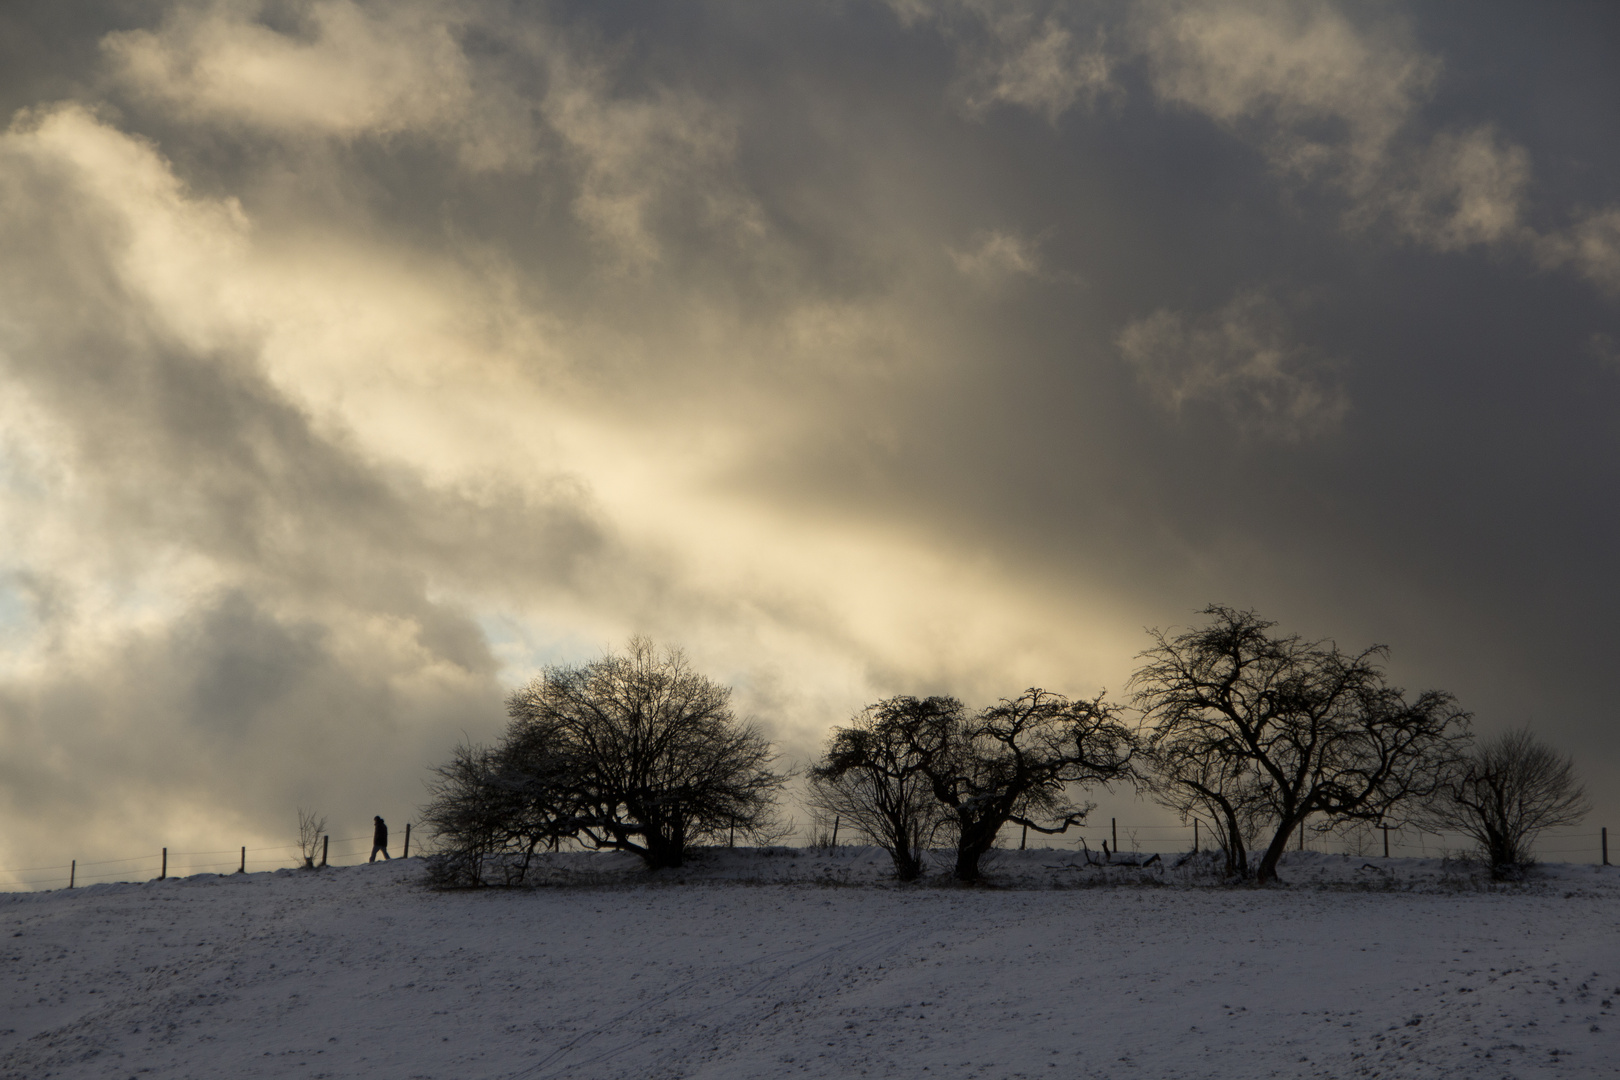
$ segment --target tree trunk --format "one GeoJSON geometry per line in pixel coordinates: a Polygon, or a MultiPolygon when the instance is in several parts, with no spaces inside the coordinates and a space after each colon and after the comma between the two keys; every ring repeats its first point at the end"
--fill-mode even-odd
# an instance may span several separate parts
{"type": "Polygon", "coordinates": [[[907,821],[890,816],[886,820],[888,830],[886,850],[890,853],[894,864],[897,880],[904,882],[914,881],[922,875],[922,854],[916,832],[907,821]]]}
{"type": "Polygon", "coordinates": [[[1305,817],[1301,816],[1294,820],[1280,823],[1276,833],[1268,846],[1255,875],[1256,883],[1262,885],[1271,884],[1276,881],[1276,868],[1289,840],[1293,835],[1296,828],[1303,828],[1305,817]]]}
{"type": "Polygon", "coordinates": [[[956,880],[964,882],[977,882],[980,878],[979,864],[983,855],[993,847],[999,827],[986,830],[982,825],[971,828],[963,828],[959,836],[954,876],[956,880]]]}
{"type": "Polygon", "coordinates": [[[1224,850],[1225,867],[1228,876],[1246,880],[1249,874],[1248,855],[1235,814],[1228,805],[1222,805],[1222,811],[1226,822],[1227,842],[1224,850]]]}
{"type": "Polygon", "coordinates": [[[646,854],[644,858],[649,868],[653,869],[670,868],[679,868],[683,863],[684,845],[670,838],[650,832],[646,839],[646,854]]]}
{"type": "Polygon", "coordinates": [[[1521,871],[1519,853],[1505,831],[1487,825],[1487,856],[1489,860],[1492,880],[1507,881],[1517,880],[1522,876],[1521,871]]]}

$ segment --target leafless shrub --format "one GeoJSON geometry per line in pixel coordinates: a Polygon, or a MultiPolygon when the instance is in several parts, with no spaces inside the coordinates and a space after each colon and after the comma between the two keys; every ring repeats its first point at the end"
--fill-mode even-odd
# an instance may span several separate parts
{"type": "Polygon", "coordinates": [[[841,825],[841,817],[835,813],[829,814],[812,803],[809,807],[810,822],[809,829],[809,847],[818,850],[828,850],[834,846],[838,837],[838,830],[841,825]]]}
{"type": "Polygon", "coordinates": [[[1478,746],[1440,788],[1425,810],[1426,823],[1431,827],[1460,832],[1474,841],[1494,880],[1518,880],[1534,861],[1533,842],[1546,829],[1577,824],[1591,806],[1576,776],[1572,759],[1536,739],[1525,727],[1500,734],[1478,746]]]}
{"type": "Polygon", "coordinates": [[[303,860],[303,866],[307,869],[315,869],[315,858],[321,851],[322,836],[326,835],[327,819],[313,811],[306,811],[301,807],[297,809],[299,832],[299,850],[303,860]]]}
{"type": "Polygon", "coordinates": [[[797,820],[791,817],[783,818],[770,813],[747,832],[747,838],[753,846],[763,849],[769,854],[769,849],[777,848],[789,851],[794,850],[784,845],[798,832],[797,820]]]}
{"type": "Polygon", "coordinates": [[[457,746],[451,761],[436,769],[428,787],[433,798],[421,815],[439,850],[428,862],[429,882],[440,888],[523,884],[538,853],[568,834],[573,824],[572,772],[542,732],[514,726],[497,749],[457,746]]]}

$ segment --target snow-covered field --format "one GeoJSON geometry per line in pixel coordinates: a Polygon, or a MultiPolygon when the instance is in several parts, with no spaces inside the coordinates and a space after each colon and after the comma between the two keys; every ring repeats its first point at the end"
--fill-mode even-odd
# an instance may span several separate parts
{"type": "Polygon", "coordinates": [[[437,894],[420,886],[420,861],[0,895],[0,1075],[7,1077],[882,1077],[1481,1077],[1620,1076],[1620,869],[1551,864],[1527,887],[1490,890],[1465,868],[1433,861],[1292,854],[1283,869],[1290,888],[1259,891],[1199,885],[1192,867],[1078,869],[1073,852],[1002,852],[993,870],[1000,887],[885,886],[883,857],[867,848],[824,852],[713,852],[686,870],[649,877],[618,856],[559,855],[553,888],[437,894]]]}

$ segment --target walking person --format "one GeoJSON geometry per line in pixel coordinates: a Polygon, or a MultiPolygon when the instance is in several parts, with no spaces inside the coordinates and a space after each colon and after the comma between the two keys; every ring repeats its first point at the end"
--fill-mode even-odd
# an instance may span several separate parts
{"type": "Polygon", "coordinates": [[[388,831],[386,824],[380,816],[375,816],[374,821],[374,844],[368,862],[374,862],[380,850],[386,862],[390,859],[387,849],[388,831]]]}

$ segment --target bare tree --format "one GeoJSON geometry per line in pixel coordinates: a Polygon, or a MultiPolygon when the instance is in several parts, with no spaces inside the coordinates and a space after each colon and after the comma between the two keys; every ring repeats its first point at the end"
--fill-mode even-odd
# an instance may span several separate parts
{"type": "Polygon", "coordinates": [[[322,837],[326,834],[327,822],[325,816],[319,816],[313,811],[306,811],[301,807],[297,809],[299,828],[299,848],[304,868],[315,869],[315,857],[320,851],[322,837]]]}
{"type": "Polygon", "coordinates": [[[418,812],[426,832],[433,837],[435,853],[428,857],[428,880],[438,887],[473,887],[491,883],[485,877],[489,864],[502,856],[504,824],[508,811],[494,782],[496,750],[462,743],[456,747],[450,761],[433,769],[433,777],[427,783],[431,801],[418,812]]]}
{"type": "Polygon", "coordinates": [[[679,866],[691,847],[735,834],[757,839],[774,835],[776,797],[786,777],[769,769],[775,756],[766,738],[754,725],[737,721],[729,708],[730,690],[692,671],[679,650],[658,651],[649,640],[637,637],[623,655],[610,654],[580,667],[553,667],[508,700],[512,739],[531,731],[565,761],[572,774],[573,813],[571,835],[592,848],[633,852],[654,868],[679,866]]]}
{"type": "Polygon", "coordinates": [[[1543,830],[1577,824],[1591,807],[1577,779],[1572,759],[1536,739],[1525,727],[1500,734],[1478,746],[1436,793],[1423,819],[1428,827],[1461,832],[1475,841],[1497,880],[1516,880],[1534,860],[1533,844],[1543,830]]]}
{"type": "Polygon", "coordinates": [[[1034,687],[1015,699],[1005,699],[970,718],[965,716],[960,702],[949,698],[927,699],[936,704],[921,711],[918,724],[906,730],[907,752],[916,757],[934,795],[946,812],[944,827],[954,835],[957,850],[953,875],[960,881],[978,881],[983,857],[991,850],[1002,827],[1012,822],[1046,834],[1061,833],[1082,820],[1093,804],[1073,802],[1068,795],[1071,785],[1102,784],[1133,779],[1134,736],[1101,697],[1090,701],[1077,701],[1034,687]]]}
{"type": "Polygon", "coordinates": [[[1388,654],[1382,645],[1345,655],[1331,642],[1306,642],[1297,635],[1273,636],[1270,623],[1249,612],[1213,605],[1200,613],[1211,617],[1209,625],[1171,638],[1152,630],[1156,646],[1142,654],[1145,662],[1132,678],[1136,704],[1150,728],[1149,757],[1162,768],[1159,784],[1217,809],[1233,845],[1243,834],[1244,815],[1269,821],[1275,828],[1254,875],[1259,883],[1271,882],[1289,838],[1314,814],[1326,829],[1346,820],[1390,818],[1431,796],[1460,756],[1468,734],[1468,716],[1448,693],[1429,691],[1408,703],[1402,691],[1387,686],[1377,662],[1388,654]]]}
{"type": "Polygon", "coordinates": [[[1102,697],[1077,701],[1033,687],[1014,699],[1006,699],[982,711],[965,727],[958,751],[945,754],[931,771],[936,796],[951,809],[957,841],[956,879],[971,882],[979,877],[979,860],[991,849],[1000,830],[1010,822],[1047,834],[1061,833],[1082,821],[1095,803],[1077,803],[1068,796],[1072,785],[1108,787],[1113,782],[1134,780],[1135,735],[1102,697]]]}
{"type": "Polygon", "coordinates": [[[1144,757],[1147,767],[1144,786],[1155,800],[1176,812],[1185,824],[1196,817],[1209,824],[1223,856],[1226,877],[1240,880],[1249,877],[1249,851],[1264,821],[1265,801],[1244,756],[1232,752],[1230,744],[1210,743],[1201,731],[1183,731],[1149,741],[1144,757]]]}
{"type": "Polygon", "coordinates": [[[493,749],[464,745],[457,747],[450,762],[436,768],[428,786],[432,798],[420,817],[434,839],[437,851],[428,864],[430,880],[440,887],[523,884],[538,852],[572,833],[576,818],[575,776],[569,761],[538,726],[513,724],[500,744],[493,749]]]}
{"type": "Polygon", "coordinates": [[[835,729],[821,761],[810,769],[807,798],[812,808],[824,817],[847,823],[853,833],[890,853],[898,880],[911,882],[922,875],[925,851],[943,820],[944,808],[934,797],[931,781],[923,771],[925,739],[919,734],[940,714],[960,714],[961,704],[953,699],[896,697],[877,703],[853,718],[848,726],[835,729]]]}

